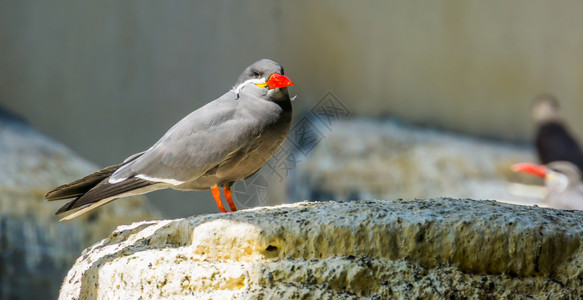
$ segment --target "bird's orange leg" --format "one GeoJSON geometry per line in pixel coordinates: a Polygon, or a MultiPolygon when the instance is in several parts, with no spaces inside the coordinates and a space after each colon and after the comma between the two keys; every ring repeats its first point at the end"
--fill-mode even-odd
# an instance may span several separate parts
{"type": "Polygon", "coordinates": [[[215,198],[217,205],[219,209],[222,213],[227,213],[227,212],[223,206],[222,201],[220,195],[220,190],[219,190],[217,185],[216,185],[211,188],[211,190],[214,198],[215,198]]]}
{"type": "Polygon", "coordinates": [[[237,210],[233,201],[232,198],[230,187],[230,184],[226,184],[224,187],[223,191],[225,195],[225,197],[229,205],[231,212],[233,212],[237,211],[237,210]]]}

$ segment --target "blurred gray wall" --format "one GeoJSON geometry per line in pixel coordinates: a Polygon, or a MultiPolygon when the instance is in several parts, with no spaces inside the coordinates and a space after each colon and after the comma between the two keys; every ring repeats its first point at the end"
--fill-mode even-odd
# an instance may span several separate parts
{"type": "MultiPolygon", "coordinates": [[[[242,69],[255,60],[266,57],[280,62],[295,84],[290,93],[299,95],[295,111],[307,110],[327,91],[333,91],[354,115],[375,116],[396,115],[407,120],[479,135],[522,141],[528,140],[533,132],[527,111],[531,100],[539,92],[551,92],[560,98],[565,116],[580,137],[583,133],[583,50],[583,1],[377,1],[373,2],[337,1],[111,1],[100,2],[0,0],[0,104],[22,114],[43,132],[63,142],[84,156],[104,166],[115,163],[133,153],[146,149],[180,118],[228,90],[242,69]]],[[[166,192],[186,203],[205,203],[175,212],[183,215],[216,210],[209,193],[166,192]]],[[[165,199],[169,194],[155,193],[154,198],[165,199]]]]}

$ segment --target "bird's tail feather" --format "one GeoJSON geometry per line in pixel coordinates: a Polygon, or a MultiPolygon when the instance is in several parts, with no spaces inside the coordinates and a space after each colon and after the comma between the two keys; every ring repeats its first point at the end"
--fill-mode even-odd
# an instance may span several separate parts
{"type": "Polygon", "coordinates": [[[123,165],[123,164],[116,165],[110,166],[93,173],[80,179],[70,183],[62,185],[50,191],[44,196],[47,201],[63,200],[62,199],[72,198],[81,196],[90,190],[101,182],[106,178],[112,175],[117,169],[123,165]]]}
{"type": "Polygon", "coordinates": [[[114,200],[118,198],[138,194],[142,194],[148,191],[157,189],[158,188],[143,189],[145,188],[156,184],[156,183],[144,180],[136,177],[130,178],[118,183],[112,184],[108,182],[109,177],[107,177],[94,187],[82,195],[70,201],[57,210],[56,215],[76,209],[88,211],[87,207],[91,206],[92,209],[114,200]],[[94,205],[100,202],[104,202],[98,205],[94,205]]]}
{"type": "Polygon", "coordinates": [[[81,196],[93,188],[105,179],[109,177],[117,170],[121,167],[139,158],[144,152],[140,152],[128,157],[123,163],[107,167],[73,182],[59,186],[45,194],[45,199],[48,201],[60,200],[70,198],[79,197],[81,196]]]}
{"type": "Polygon", "coordinates": [[[118,198],[113,197],[110,198],[101,200],[96,202],[92,204],[88,204],[77,209],[73,212],[72,213],[65,216],[58,221],[61,221],[70,220],[79,216],[89,211],[108,203],[118,198]]]}
{"type": "Polygon", "coordinates": [[[145,192],[158,189],[156,183],[137,178],[132,178],[113,184],[108,182],[110,177],[116,170],[140,157],[143,152],[132,155],[127,159],[123,163],[107,167],[73,182],[62,185],[50,191],[45,196],[45,200],[50,201],[61,200],[70,198],[74,198],[57,210],[56,215],[76,209],[78,210],[63,219],[69,219],[121,197],[145,193],[145,192]]]}

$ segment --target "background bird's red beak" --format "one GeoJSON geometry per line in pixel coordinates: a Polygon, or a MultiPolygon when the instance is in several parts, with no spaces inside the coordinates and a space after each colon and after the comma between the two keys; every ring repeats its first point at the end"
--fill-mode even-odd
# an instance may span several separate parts
{"type": "Polygon", "coordinates": [[[521,163],[517,164],[514,164],[511,169],[515,172],[519,172],[526,173],[543,178],[545,178],[546,174],[546,167],[543,165],[539,165],[531,163],[521,163]]]}
{"type": "Polygon", "coordinates": [[[279,73],[275,73],[271,75],[266,83],[269,89],[280,88],[289,86],[293,86],[293,84],[291,80],[287,77],[283,75],[277,74],[279,73]]]}

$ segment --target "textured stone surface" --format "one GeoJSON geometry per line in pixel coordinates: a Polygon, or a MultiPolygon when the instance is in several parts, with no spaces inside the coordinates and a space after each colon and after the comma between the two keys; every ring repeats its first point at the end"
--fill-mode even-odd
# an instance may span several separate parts
{"type": "Polygon", "coordinates": [[[302,201],[307,199],[314,201],[369,199],[373,198],[382,199],[447,197],[481,199],[496,199],[504,202],[528,204],[540,203],[542,196],[531,198],[522,197],[510,192],[509,181],[537,182],[528,176],[524,176],[512,172],[510,166],[515,162],[536,161],[532,147],[484,139],[432,129],[407,125],[391,120],[354,119],[334,122],[323,137],[310,156],[299,164],[288,185],[291,193],[287,198],[293,201],[302,201]]]}
{"type": "Polygon", "coordinates": [[[54,213],[63,202],[48,203],[42,200],[43,195],[51,188],[78,178],[98,168],[84,160],[65,147],[36,132],[23,121],[0,109],[0,299],[48,299],[56,297],[62,278],[83,249],[106,236],[119,224],[140,220],[156,218],[157,214],[149,210],[142,197],[122,200],[115,204],[106,206],[92,214],[70,222],[60,223],[54,213]]]}
{"type": "Polygon", "coordinates": [[[419,297],[427,299],[509,297],[533,297],[539,299],[574,297],[583,293],[582,262],[583,212],[564,211],[486,201],[441,198],[427,200],[300,203],[268,208],[259,208],[228,214],[218,214],[171,220],[142,222],[120,227],[107,238],[87,249],[66,276],[59,299],[135,299],[140,298],[195,299],[237,298],[242,299],[272,298],[307,299],[341,299],[361,297],[409,299],[419,297]]]}

